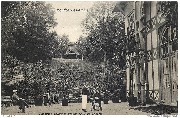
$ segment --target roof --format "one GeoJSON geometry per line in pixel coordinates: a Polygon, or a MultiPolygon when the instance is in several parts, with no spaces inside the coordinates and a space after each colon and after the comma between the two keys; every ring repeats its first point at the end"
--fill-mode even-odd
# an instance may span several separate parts
{"type": "Polygon", "coordinates": [[[127,5],[131,2],[134,2],[132,1],[120,1],[122,2],[118,2],[115,7],[113,11],[114,12],[121,12],[124,16],[125,14],[125,9],[127,5]]]}
{"type": "Polygon", "coordinates": [[[73,54],[80,55],[76,48],[74,44],[73,44],[69,45],[69,46],[65,54],[65,55],[69,55],[73,54]]]}

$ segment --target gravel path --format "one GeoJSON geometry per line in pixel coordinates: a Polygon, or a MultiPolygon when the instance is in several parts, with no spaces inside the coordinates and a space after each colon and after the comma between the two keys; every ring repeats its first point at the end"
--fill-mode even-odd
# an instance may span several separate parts
{"type": "Polygon", "coordinates": [[[67,106],[63,106],[60,104],[54,104],[51,106],[31,106],[30,108],[26,108],[26,113],[21,113],[21,110],[18,109],[18,106],[14,106],[5,108],[1,108],[1,114],[4,115],[37,115],[41,114],[48,115],[73,115],[78,114],[78,115],[82,114],[91,115],[101,115],[99,114],[106,115],[150,115],[150,113],[143,112],[136,110],[134,110],[129,107],[127,102],[124,102],[120,103],[116,103],[102,104],[103,111],[91,111],[91,105],[89,102],[87,105],[87,112],[82,111],[81,108],[81,103],[69,103],[69,105],[67,106]]]}

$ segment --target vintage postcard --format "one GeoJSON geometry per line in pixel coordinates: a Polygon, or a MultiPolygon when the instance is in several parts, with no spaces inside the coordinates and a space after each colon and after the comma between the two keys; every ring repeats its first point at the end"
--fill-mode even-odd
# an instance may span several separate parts
{"type": "Polygon", "coordinates": [[[144,115],[149,116],[154,115],[158,117],[158,115],[177,117],[178,113],[178,1],[1,1],[1,115],[144,115]]]}

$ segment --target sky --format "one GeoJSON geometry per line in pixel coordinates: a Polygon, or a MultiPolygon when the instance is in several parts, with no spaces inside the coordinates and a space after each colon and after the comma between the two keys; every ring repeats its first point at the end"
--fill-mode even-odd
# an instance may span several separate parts
{"type": "Polygon", "coordinates": [[[81,34],[82,36],[83,34],[82,30],[83,30],[81,23],[86,16],[87,12],[88,9],[91,8],[94,2],[92,1],[80,1],[82,2],[74,1],[53,1],[55,2],[51,1],[53,2],[46,2],[48,3],[52,5],[52,6],[55,10],[55,18],[57,23],[58,23],[56,27],[53,29],[58,33],[56,34],[60,35],[60,36],[64,34],[69,35],[69,38],[70,42],[76,42],[81,34]],[[76,10],[81,9],[80,11],[75,11],[74,13],[74,9],[76,10]]]}

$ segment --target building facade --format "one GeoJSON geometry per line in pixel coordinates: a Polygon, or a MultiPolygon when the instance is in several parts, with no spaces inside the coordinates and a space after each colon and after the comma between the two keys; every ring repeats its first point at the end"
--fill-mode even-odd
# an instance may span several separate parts
{"type": "Polygon", "coordinates": [[[127,85],[128,95],[131,96],[137,97],[137,102],[144,104],[151,102],[162,102],[165,104],[173,104],[173,105],[177,104],[178,98],[178,34],[178,14],[177,16],[178,8],[178,2],[160,1],[130,1],[128,2],[120,2],[115,6],[114,12],[121,12],[124,14],[125,28],[127,36],[127,41],[130,46],[127,46],[127,55],[126,53],[127,66],[126,70],[127,76],[127,85]]]}

